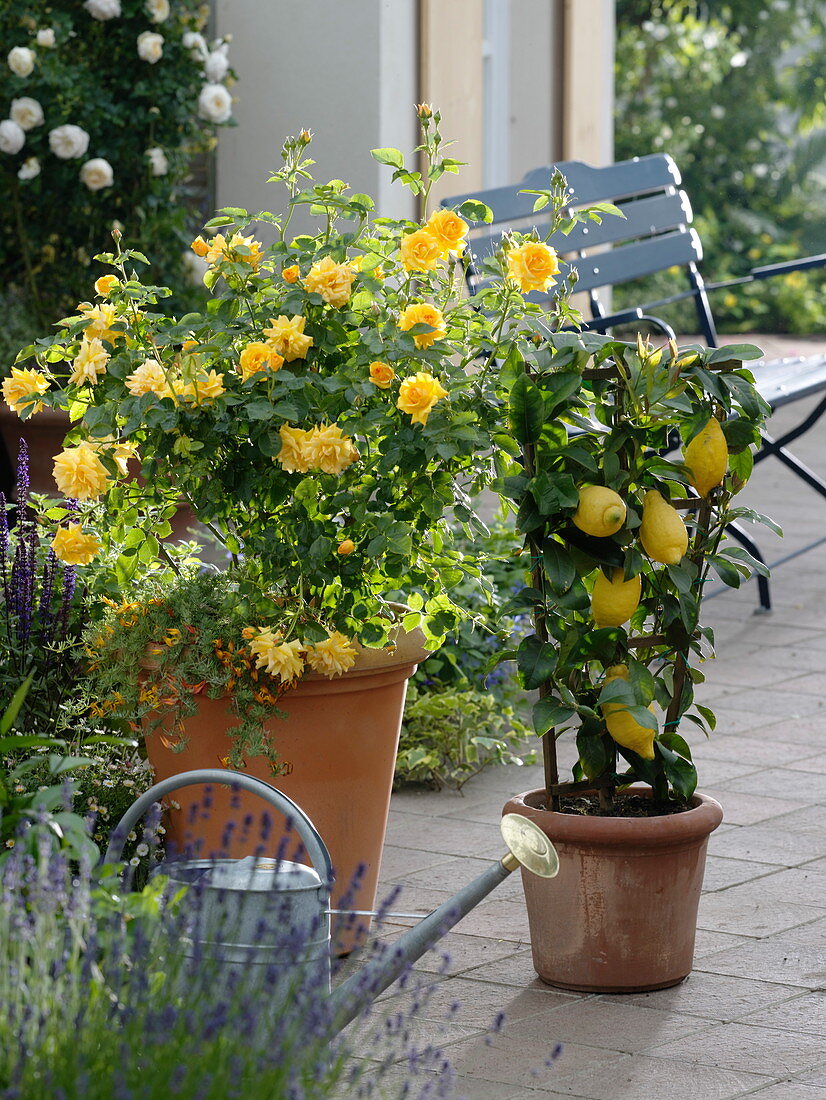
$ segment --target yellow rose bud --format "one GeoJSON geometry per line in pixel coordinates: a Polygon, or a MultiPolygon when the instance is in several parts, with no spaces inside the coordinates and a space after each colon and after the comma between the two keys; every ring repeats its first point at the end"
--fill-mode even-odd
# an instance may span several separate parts
{"type": "Polygon", "coordinates": [[[203,237],[199,235],[192,242],[190,246],[191,250],[198,256],[204,258],[209,251],[209,246],[203,238],[203,237]]]}
{"type": "Polygon", "coordinates": [[[81,524],[69,523],[67,527],[58,530],[51,544],[51,548],[58,559],[66,564],[75,565],[85,565],[92,561],[101,549],[101,543],[95,535],[84,535],[81,524]]]}
{"type": "Polygon", "coordinates": [[[415,106],[417,114],[420,119],[428,119],[432,117],[433,113],[432,105],[426,103],[422,103],[415,106]]]}
{"type": "Polygon", "coordinates": [[[448,391],[443,388],[439,382],[428,373],[419,371],[415,376],[409,377],[401,383],[397,405],[400,410],[411,415],[411,422],[426,425],[431,410],[435,403],[448,395],[448,391]]]}
{"type": "Polygon", "coordinates": [[[518,247],[511,249],[506,254],[508,266],[507,279],[517,283],[523,293],[534,291],[545,291],[551,286],[556,285],[555,275],[559,274],[559,263],[556,251],[542,242],[528,241],[518,247]]]}
{"type": "Polygon", "coordinates": [[[107,297],[115,287],[119,286],[120,282],[116,276],[110,274],[101,277],[96,280],[94,287],[97,294],[102,297],[107,297]]]}
{"type": "Polygon", "coordinates": [[[369,366],[370,381],[378,387],[384,389],[388,389],[392,381],[395,377],[395,372],[390,365],[381,361],[375,361],[369,366]]]}
{"type": "Polygon", "coordinates": [[[352,553],[355,548],[355,544],[353,540],[349,539],[345,539],[337,546],[337,553],[342,556],[346,556],[352,553]]]}
{"type": "Polygon", "coordinates": [[[298,281],[300,274],[300,270],[298,265],[293,265],[283,269],[282,276],[285,282],[292,284],[296,283],[298,281]]]}

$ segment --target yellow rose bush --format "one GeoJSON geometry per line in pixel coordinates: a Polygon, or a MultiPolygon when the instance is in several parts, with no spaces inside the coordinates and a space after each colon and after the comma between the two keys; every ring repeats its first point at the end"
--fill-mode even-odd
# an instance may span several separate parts
{"type": "MultiPolygon", "coordinates": [[[[207,224],[190,247],[207,265],[208,308],[176,317],[163,309],[170,292],[138,277],[146,257],[115,240],[114,252],[99,257],[114,273],[97,279],[94,303],[83,301],[53,334],[23,350],[2,392],[24,418],[41,404],[69,410],[73,426],[54,468],[56,487],[71,500],[100,501],[108,510],[107,540],[125,547],[116,567],[121,585],[157,552],[169,523],[142,524],[143,512],[168,517],[183,499],[227,550],[226,581],[239,609],[228,627],[218,615],[211,634],[191,619],[174,639],[167,636],[169,621],[145,608],[110,613],[111,634],[90,648],[105,693],[106,647],[137,667],[141,638],[161,668],[150,685],[135,684],[132,714],[178,697],[166,665],[170,652],[180,662],[197,649],[215,673],[202,690],[246,692],[244,705],[271,705],[303,672],[342,675],[360,646],[385,646],[397,627],[387,601],[402,593],[410,607],[404,626],[421,625],[434,648],[463,615],[449,594],[464,573],[480,576],[480,566],[452,547],[454,529],[483,529],[471,501],[502,472],[517,444],[503,412],[517,362],[541,360],[534,319],[546,318],[509,276],[513,250],[536,239],[510,236],[491,261],[496,271],[481,294],[467,298],[464,279],[469,221],[492,217],[477,201],[453,210],[431,210],[420,220],[375,218],[373,201],[336,180],[322,185],[311,180],[305,153],[310,134],[287,140],[274,183],[287,192],[284,213],[255,215],[230,207],[207,224]],[[290,236],[290,213],[303,208],[318,222],[316,231],[290,236]],[[252,221],[268,223],[276,239],[266,247],[249,232],[252,221]]],[[[438,112],[422,119],[425,176],[407,170],[397,149],[372,151],[428,207],[430,184],[459,163],[442,156],[438,112]]],[[[196,665],[175,683],[200,684],[205,665],[196,665]]],[[[561,295],[558,319],[570,319],[561,295]]],[[[184,605],[175,603],[174,614],[186,620],[184,605]]],[[[168,592],[153,596],[170,607],[168,592]]]]}

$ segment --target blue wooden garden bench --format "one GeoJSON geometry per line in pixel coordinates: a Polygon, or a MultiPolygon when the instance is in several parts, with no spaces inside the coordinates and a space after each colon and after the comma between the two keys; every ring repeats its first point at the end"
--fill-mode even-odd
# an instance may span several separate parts
{"type": "MultiPolygon", "coordinates": [[[[568,236],[557,233],[548,240],[562,258],[562,275],[569,266],[577,270],[576,291],[587,294],[591,317],[583,326],[603,333],[619,325],[646,325],[672,338],[674,331],[655,311],[679,300],[691,299],[696,310],[698,327],[709,347],[719,346],[717,332],[708,292],[824,265],[826,254],[755,268],[745,277],[720,283],[705,283],[698,267],[703,255],[700,237],[691,225],[692,211],[688,196],[680,189],[681,177],[674,160],[666,154],[654,154],[598,168],[579,162],[564,162],[531,170],[520,183],[448,198],[441,205],[453,209],[469,198],[483,201],[493,212],[492,223],[472,223],[469,235],[470,259],[467,275],[470,291],[478,290],[487,279],[480,262],[500,247],[502,234],[507,228],[526,232],[535,226],[545,235],[542,211],[534,212],[535,195],[522,192],[547,189],[555,167],[565,175],[573,208],[607,202],[618,206],[626,217],[605,216],[601,222],[578,223],[568,236]],[[609,312],[604,300],[605,291],[620,284],[675,267],[683,271],[687,287],[668,297],[617,312],[609,312]]],[[[773,410],[819,393],[823,398],[792,428],[776,439],[765,433],[755,463],[773,455],[826,500],[826,482],[791,453],[787,446],[813,427],[826,411],[826,355],[750,362],[759,391],[773,410]]],[[[731,532],[762,562],[761,550],[738,525],[731,532]]],[[[771,610],[768,580],[758,577],[761,610],[771,610]]],[[[826,541],[825,536],[781,560],[789,560],[826,541]]],[[[550,295],[533,294],[531,300],[550,303],[550,295]]]]}

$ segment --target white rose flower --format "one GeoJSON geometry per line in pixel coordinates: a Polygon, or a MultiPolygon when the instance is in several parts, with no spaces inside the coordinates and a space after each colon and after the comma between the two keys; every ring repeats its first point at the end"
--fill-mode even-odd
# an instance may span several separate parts
{"type": "Polygon", "coordinates": [[[111,186],[113,182],[113,171],[109,162],[103,158],[94,158],[84,163],[79,174],[83,183],[92,191],[97,191],[103,188],[111,186]]]}
{"type": "Polygon", "coordinates": [[[54,47],[55,43],[55,36],[53,28],[42,28],[37,31],[36,38],[37,45],[46,48],[54,47]]]}
{"type": "Polygon", "coordinates": [[[12,155],[16,154],[21,150],[25,143],[26,138],[23,130],[17,122],[11,119],[6,119],[0,122],[0,152],[12,155]]]}
{"type": "Polygon", "coordinates": [[[170,7],[169,0],[146,0],[145,8],[152,21],[157,24],[161,23],[167,20],[170,14],[170,7]]]}
{"type": "Polygon", "coordinates": [[[49,144],[53,153],[61,159],[69,159],[78,158],[84,155],[88,149],[89,139],[88,133],[78,126],[70,124],[65,124],[56,128],[49,133],[49,144]]]}
{"type": "Polygon", "coordinates": [[[27,47],[16,46],[12,48],[7,55],[7,62],[9,67],[15,75],[24,78],[30,75],[34,67],[36,56],[35,51],[27,47]]]}
{"type": "Polygon", "coordinates": [[[205,57],[208,53],[205,39],[200,33],[189,31],[183,34],[182,41],[184,48],[194,53],[199,57],[205,57]]]}
{"type": "Polygon", "coordinates": [[[160,147],[153,147],[146,150],[146,155],[150,162],[151,171],[154,176],[163,176],[167,174],[169,166],[168,161],[163,149],[160,147]]]}
{"type": "Polygon", "coordinates": [[[228,50],[228,46],[224,43],[215,50],[208,54],[204,66],[204,72],[207,80],[211,83],[220,83],[227,74],[229,67],[229,63],[227,54],[228,50]]]}
{"type": "Polygon", "coordinates": [[[203,285],[203,278],[209,269],[209,266],[204,259],[198,256],[190,250],[188,250],[182,253],[182,262],[187,274],[188,280],[191,285],[198,286],[203,285]]]}
{"type": "Polygon", "coordinates": [[[163,36],[155,32],[146,31],[139,35],[137,41],[138,54],[141,59],[154,65],[162,57],[164,40],[163,36]]]}
{"type": "Polygon", "coordinates": [[[232,112],[232,102],[230,94],[223,85],[215,83],[208,83],[203,87],[199,96],[198,104],[199,114],[201,118],[212,123],[219,124],[228,121],[232,112]]]}
{"type": "Polygon", "coordinates": [[[120,0],[85,0],[83,6],[93,18],[99,21],[108,21],[121,15],[121,5],[120,0]]]}
{"type": "Polygon", "coordinates": [[[23,163],[17,173],[18,177],[21,181],[27,181],[35,178],[39,175],[41,170],[40,163],[37,157],[33,156],[27,158],[23,163]]]}
{"type": "Polygon", "coordinates": [[[25,132],[43,124],[44,118],[42,107],[38,101],[30,97],[19,97],[11,101],[10,116],[25,132]]]}

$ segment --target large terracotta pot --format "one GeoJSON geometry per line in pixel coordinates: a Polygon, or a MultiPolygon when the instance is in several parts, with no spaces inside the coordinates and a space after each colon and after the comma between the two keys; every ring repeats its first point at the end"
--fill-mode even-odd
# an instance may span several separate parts
{"type": "MultiPolygon", "coordinates": [[[[522,814],[538,824],[556,847],[561,865],[557,878],[544,880],[522,869],[534,964],[540,979],[553,986],[587,992],[622,993],[657,989],[675,985],[687,976],[692,967],[698,904],[702,885],[708,836],[722,822],[722,809],[715,800],[700,794],[694,796],[692,808],[681,813],[648,817],[608,817],[565,814],[541,809],[546,794],[542,789],[512,797],[502,812],[522,814]]],[[[649,790],[632,788],[634,794],[650,794],[649,790]]]]}
{"type": "MultiPolygon", "coordinates": [[[[336,876],[332,905],[336,907],[344,894],[351,909],[371,910],[374,906],[407,683],[425,653],[421,631],[400,636],[394,652],[364,649],[352,671],[332,680],[311,672],[279,701],[286,718],[271,718],[266,727],[289,773],[275,777],[263,755],[246,760],[248,773],[272,783],[301,806],[319,830],[331,854],[336,876]],[[349,889],[360,868],[364,869],[354,896],[349,889]]],[[[199,844],[203,855],[220,852],[236,857],[251,854],[262,847],[262,815],[273,811],[253,795],[235,794],[224,788],[212,790],[210,811],[195,809],[203,804],[204,790],[189,787],[172,796],[180,808],[169,811],[168,837],[182,848],[199,844]],[[253,816],[250,827],[241,827],[246,814],[253,816]],[[229,821],[237,823],[230,837],[226,836],[229,821]]],[[[158,780],[195,768],[223,766],[229,747],[228,728],[234,723],[225,699],[201,699],[198,714],[184,722],[188,743],[182,752],[173,751],[168,740],[157,733],[147,737],[147,751],[158,780]]],[[[353,947],[358,936],[347,932],[348,925],[370,925],[365,916],[356,921],[335,921],[341,951],[353,947]]],[[[274,855],[284,834],[283,822],[277,822],[265,847],[274,855]]]]}

